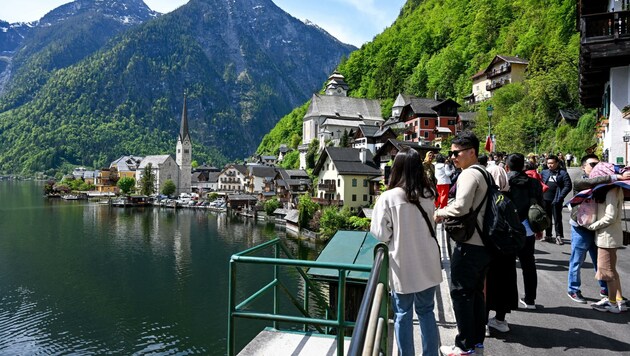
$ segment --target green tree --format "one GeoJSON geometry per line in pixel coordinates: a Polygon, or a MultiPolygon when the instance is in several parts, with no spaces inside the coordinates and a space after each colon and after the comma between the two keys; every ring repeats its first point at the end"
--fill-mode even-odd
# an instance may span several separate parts
{"type": "Polygon", "coordinates": [[[356,230],[369,231],[371,222],[371,219],[367,217],[365,218],[361,218],[357,216],[353,216],[349,217],[347,222],[350,227],[356,230]]]}
{"type": "Polygon", "coordinates": [[[199,165],[198,161],[197,160],[193,160],[191,163],[191,167],[193,170],[197,168],[199,165]]]}
{"type": "Polygon", "coordinates": [[[350,217],[350,212],[349,208],[345,207],[340,210],[336,207],[328,207],[323,210],[322,215],[320,219],[320,231],[322,239],[328,239],[332,237],[337,231],[348,227],[348,221],[350,217]]]}
{"type": "Polygon", "coordinates": [[[155,191],[155,175],[152,169],[152,164],[148,163],[143,170],[143,172],[140,183],[140,193],[147,196],[152,195],[155,191]]]}
{"type": "Polygon", "coordinates": [[[269,216],[273,215],[273,212],[281,206],[280,201],[276,198],[272,198],[264,203],[264,209],[267,215],[269,216]]]}
{"type": "Polygon", "coordinates": [[[319,149],[319,140],[317,139],[313,139],[309,144],[309,146],[306,155],[306,168],[309,169],[313,169],[316,163],[317,159],[317,153],[319,149]]]}
{"type": "Polygon", "coordinates": [[[340,139],[340,142],[339,147],[349,147],[349,134],[346,128],[344,131],[340,139]]]}
{"type": "Polygon", "coordinates": [[[164,183],[164,185],[161,193],[167,196],[170,196],[177,191],[175,190],[177,189],[175,184],[171,179],[167,179],[164,183]]]}
{"type": "Polygon", "coordinates": [[[309,222],[315,213],[319,208],[318,204],[312,201],[311,197],[308,193],[304,195],[300,196],[298,203],[298,212],[299,214],[298,219],[298,223],[301,228],[307,227],[309,222]]]}
{"type": "Polygon", "coordinates": [[[128,195],[133,189],[135,186],[135,179],[131,177],[124,177],[120,179],[119,179],[117,183],[117,185],[120,190],[124,195],[128,195]]]}

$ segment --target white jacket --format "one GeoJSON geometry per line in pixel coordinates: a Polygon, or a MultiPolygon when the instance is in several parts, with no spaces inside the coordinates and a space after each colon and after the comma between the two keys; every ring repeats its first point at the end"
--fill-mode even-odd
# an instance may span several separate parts
{"type": "Polygon", "coordinates": [[[435,174],[436,180],[438,185],[451,184],[451,180],[450,178],[454,172],[455,170],[453,166],[452,165],[448,165],[444,163],[436,163],[435,166],[435,174]]]}
{"type": "Polygon", "coordinates": [[[621,221],[621,217],[623,213],[624,193],[622,187],[614,187],[607,192],[605,202],[598,204],[597,215],[597,220],[586,227],[590,230],[595,230],[595,242],[598,247],[605,248],[617,248],[622,246],[623,242],[623,231],[621,221]]]}
{"type": "MultiPolygon", "coordinates": [[[[376,202],[372,215],[371,232],[378,240],[388,243],[389,251],[389,274],[390,288],[395,292],[405,294],[419,292],[440,284],[442,277],[440,262],[440,250],[436,241],[431,235],[424,218],[416,205],[408,202],[404,190],[400,188],[395,188],[384,192],[376,202]]],[[[421,205],[428,215],[429,221],[433,225],[434,199],[421,199],[421,205]]]]}

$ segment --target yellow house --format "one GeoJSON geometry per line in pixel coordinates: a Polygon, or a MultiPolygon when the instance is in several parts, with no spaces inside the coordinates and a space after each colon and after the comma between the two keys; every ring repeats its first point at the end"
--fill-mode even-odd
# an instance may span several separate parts
{"type": "Polygon", "coordinates": [[[526,71],[528,64],[528,60],[518,57],[512,56],[496,55],[490,63],[485,69],[478,72],[471,77],[472,83],[472,93],[463,98],[469,104],[473,104],[481,102],[488,99],[493,95],[493,91],[511,83],[518,82],[522,82],[525,78],[526,71]]]}
{"type": "Polygon", "coordinates": [[[336,205],[353,208],[371,205],[372,201],[370,190],[370,179],[383,175],[373,160],[372,154],[369,150],[363,149],[332,147],[326,147],[322,152],[313,172],[318,177],[314,200],[323,205],[336,205]]]}

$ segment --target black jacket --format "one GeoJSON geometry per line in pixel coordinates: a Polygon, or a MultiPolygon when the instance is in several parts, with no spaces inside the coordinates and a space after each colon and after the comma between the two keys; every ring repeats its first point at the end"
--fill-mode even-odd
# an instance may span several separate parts
{"type": "MultiPolygon", "coordinates": [[[[559,168],[556,184],[557,182],[557,188],[555,196],[551,204],[562,204],[566,196],[571,192],[572,188],[572,183],[569,175],[567,171],[559,168]]],[[[541,172],[542,179],[543,183],[547,184],[552,174],[550,170],[546,169],[541,172]]]]}
{"type": "Polygon", "coordinates": [[[507,195],[517,207],[518,214],[521,221],[527,219],[530,206],[535,202],[542,205],[543,199],[542,187],[539,181],[526,175],[524,172],[513,172],[508,172],[509,191],[507,195]]]}

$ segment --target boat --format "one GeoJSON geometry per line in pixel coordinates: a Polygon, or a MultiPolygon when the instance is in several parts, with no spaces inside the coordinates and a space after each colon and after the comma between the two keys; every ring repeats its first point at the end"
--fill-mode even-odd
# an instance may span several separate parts
{"type": "Polygon", "coordinates": [[[61,198],[65,200],[78,200],[79,198],[79,196],[74,194],[66,194],[61,196],[61,198]]]}

